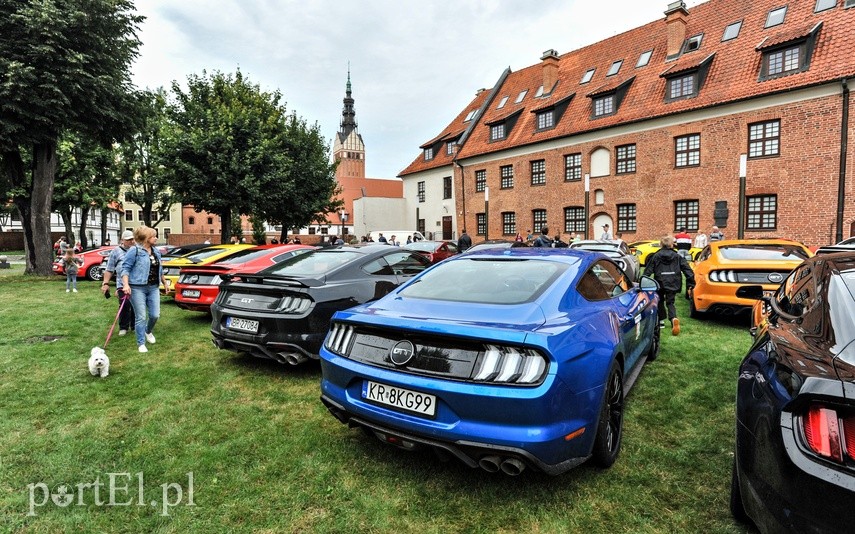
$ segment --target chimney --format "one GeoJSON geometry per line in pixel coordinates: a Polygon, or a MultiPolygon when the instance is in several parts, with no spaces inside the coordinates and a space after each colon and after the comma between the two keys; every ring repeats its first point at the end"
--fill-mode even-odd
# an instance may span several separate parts
{"type": "Polygon", "coordinates": [[[669,4],[665,12],[666,18],[665,20],[667,28],[667,58],[672,58],[679,55],[686,38],[686,29],[688,13],[685,3],[681,0],[677,0],[669,4]]]}
{"type": "Polygon", "coordinates": [[[549,49],[544,52],[541,58],[542,62],[543,82],[543,94],[550,94],[558,79],[558,67],[559,61],[557,51],[553,49],[549,49]]]}

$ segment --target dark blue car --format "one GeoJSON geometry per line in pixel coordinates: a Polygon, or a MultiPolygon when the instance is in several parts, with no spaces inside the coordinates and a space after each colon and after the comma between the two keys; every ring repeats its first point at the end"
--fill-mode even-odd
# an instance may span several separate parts
{"type": "Polygon", "coordinates": [[[625,396],[646,361],[656,358],[659,348],[656,282],[646,277],[636,286],[612,260],[600,253],[562,249],[511,248],[482,251],[449,258],[378,301],[336,313],[320,354],[322,367],[322,401],[341,422],[361,427],[384,442],[406,449],[435,448],[454,456],[469,466],[516,476],[527,467],[557,475],[592,458],[600,465],[608,468],[619,455],[625,396]]]}
{"type": "Polygon", "coordinates": [[[743,286],[740,290],[745,297],[762,298],[754,313],[762,319],[756,330],[754,344],[740,365],[736,399],[736,440],[729,507],[736,519],[755,524],[762,533],[794,532],[855,533],[855,252],[849,252],[821,254],[806,260],[790,273],[772,297],[763,297],[763,286],[743,286]]]}

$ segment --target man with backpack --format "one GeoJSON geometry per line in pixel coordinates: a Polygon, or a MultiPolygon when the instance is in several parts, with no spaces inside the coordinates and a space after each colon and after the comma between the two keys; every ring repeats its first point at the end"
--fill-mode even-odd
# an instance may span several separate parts
{"type": "Polygon", "coordinates": [[[549,230],[547,226],[543,226],[541,230],[541,235],[537,237],[534,241],[532,245],[534,247],[551,247],[553,242],[548,236],[549,230]]]}
{"type": "Polygon", "coordinates": [[[671,236],[665,236],[660,240],[661,248],[648,260],[644,271],[644,275],[652,274],[654,278],[660,285],[659,293],[660,297],[658,312],[660,327],[664,325],[667,311],[667,318],[672,322],[672,335],[677,336],[680,332],[680,323],[676,313],[675,296],[682,288],[682,274],[686,277],[687,291],[695,286],[694,274],[686,259],[674,250],[675,238],[671,236]]]}

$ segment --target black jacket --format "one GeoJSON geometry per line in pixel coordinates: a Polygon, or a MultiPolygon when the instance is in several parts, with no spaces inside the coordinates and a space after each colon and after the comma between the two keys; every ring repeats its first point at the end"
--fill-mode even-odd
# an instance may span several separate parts
{"type": "Polygon", "coordinates": [[[458,249],[461,253],[466,250],[472,246],[472,241],[470,237],[467,233],[463,233],[458,240],[458,249]]]}
{"type": "Polygon", "coordinates": [[[695,287],[694,273],[685,258],[684,258],[673,249],[661,248],[648,261],[645,267],[644,275],[648,275],[653,274],[654,279],[658,281],[662,289],[674,292],[680,292],[682,285],[681,271],[686,277],[686,284],[687,288],[695,287]]]}
{"type": "Polygon", "coordinates": [[[539,237],[535,239],[532,245],[534,247],[551,247],[553,242],[548,236],[544,235],[540,235],[539,237]]]}

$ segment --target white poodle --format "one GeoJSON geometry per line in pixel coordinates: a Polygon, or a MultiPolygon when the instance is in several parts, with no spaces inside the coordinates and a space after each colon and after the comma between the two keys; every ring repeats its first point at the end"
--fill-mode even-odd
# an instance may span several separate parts
{"type": "Polygon", "coordinates": [[[103,349],[99,347],[93,347],[91,350],[91,354],[88,363],[89,372],[94,376],[107,377],[109,374],[109,368],[110,362],[108,357],[103,349]]]}

